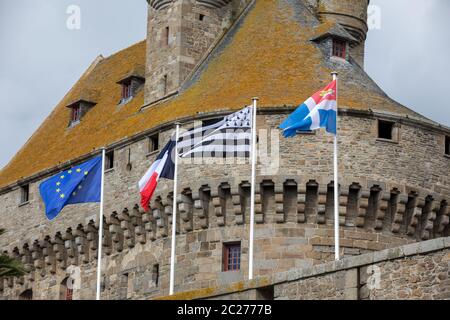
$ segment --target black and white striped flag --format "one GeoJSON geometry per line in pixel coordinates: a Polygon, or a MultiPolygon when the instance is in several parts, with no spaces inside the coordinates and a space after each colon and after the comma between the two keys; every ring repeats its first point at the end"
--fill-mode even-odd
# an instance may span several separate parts
{"type": "Polygon", "coordinates": [[[252,133],[251,135],[252,125],[252,107],[250,106],[228,116],[223,119],[211,125],[199,127],[195,127],[181,135],[178,141],[178,153],[183,158],[215,158],[250,157],[252,133]]]}

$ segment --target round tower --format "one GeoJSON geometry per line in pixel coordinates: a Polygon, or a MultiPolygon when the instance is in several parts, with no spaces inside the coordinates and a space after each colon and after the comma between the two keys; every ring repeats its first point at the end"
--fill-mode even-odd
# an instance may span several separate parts
{"type": "Polygon", "coordinates": [[[175,93],[205,55],[231,24],[237,12],[242,9],[249,0],[147,0],[148,4],[147,62],[146,75],[145,105],[151,104],[175,93]]]}
{"type": "Polygon", "coordinates": [[[368,30],[367,19],[367,11],[370,0],[317,0],[317,15],[321,21],[333,22],[341,24],[348,32],[358,40],[358,43],[351,48],[351,54],[353,58],[359,62],[362,67],[364,64],[364,54],[365,42],[368,30]]]}

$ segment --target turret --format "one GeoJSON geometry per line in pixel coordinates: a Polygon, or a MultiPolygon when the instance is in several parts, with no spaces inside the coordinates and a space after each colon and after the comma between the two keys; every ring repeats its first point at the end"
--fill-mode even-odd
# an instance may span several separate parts
{"type": "Polygon", "coordinates": [[[368,30],[367,19],[367,11],[370,0],[308,0],[310,4],[316,11],[318,18],[323,22],[333,22],[341,24],[358,42],[352,45],[350,49],[350,54],[363,68],[364,62],[365,42],[368,30]]]}
{"type": "Polygon", "coordinates": [[[182,84],[209,50],[231,25],[249,0],[148,0],[148,12],[147,61],[145,92],[145,104],[148,105],[172,95],[177,92],[182,84]]]}

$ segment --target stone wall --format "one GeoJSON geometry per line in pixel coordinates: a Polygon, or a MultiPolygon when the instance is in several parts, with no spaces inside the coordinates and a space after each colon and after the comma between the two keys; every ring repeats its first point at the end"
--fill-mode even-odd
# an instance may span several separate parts
{"type": "Polygon", "coordinates": [[[319,271],[331,266],[316,266],[317,273],[295,280],[275,285],[274,292],[275,299],[289,299],[316,300],[341,299],[354,300],[358,299],[367,300],[419,300],[450,300],[450,237],[411,245],[382,252],[351,258],[335,264],[343,267],[331,272],[319,271]]]}
{"type": "MultiPolygon", "coordinates": [[[[349,256],[363,254],[413,242],[449,235],[449,180],[450,160],[443,155],[442,133],[430,127],[418,126],[399,119],[399,138],[397,143],[378,140],[375,134],[376,118],[344,115],[340,119],[340,215],[342,254],[349,256]]],[[[259,131],[261,160],[258,170],[256,203],[255,256],[255,275],[262,275],[315,265],[333,259],[333,197],[331,139],[323,133],[307,134],[288,140],[280,138],[278,131],[259,131]],[[278,142],[264,153],[264,136],[278,142]],[[278,148],[281,158],[272,156],[278,148]]],[[[246,278],[248,256],[249,190],[250,168],[248,164],[214,164],[202,165],[184,164],[180,166],[178,206],[177,268],[176,291],[213,287],[246,278]],[[242,241],[242,267],[239,273],[222,272],[222,258],[223,242],[242,241]]],[[[104,297],[113,299],[154,297],[166,294],[168,287],[172,192],[172,182],[161,181],[152,204],[153,212],[143,213],[136,204],[140,202],[137,183],[158,153],[149,153],[148,138],[130,140],[115,148],[115,167],[106,173],[105,194],[104,297]],[[153,269],[158,264],[159,279],[156,287],[153,269]],[[130,153],[131,171],[127,168],[130,153]]],[[[81,287],[73,297],[87,299],[94,297],[97,244],[97,220],[99,207],[95,204],[66,207],[59,217],[50,223],[46,220],[37,187],[42,179],[30,185],[30,202],[19,206],[20,189],[1,194],[1,226],[8,231],[0,240],[0,247],[24,261],[31,272],[22,280],[1,280],[2,296],[13,298],[29,287],[35,292],[35,298],[55,298],[69,266],[80,266],[81,287]]],[[[281,113],[262,112],[258,117],[258,128],[274,129],[286,115],[281,113]]],[[[172,131],[166,129],[160,133],[160,148],[167,141],[172,131]]]]}
{"type": "Polygon", "coordinates": [[[166,5],[161,7],[157,4],[162,1],[151,1],[148,10],[147,62],[145,93],[145,105],[149,104],[177,91],[203,57],[220,38],[231,25],[250,0],[221,1],[174,0],[176,1],[165,1],[166,5]],[[168,45],[166,40],[167,32],[165,28],[169,28],[168,45]]]}
{"type": "Polygon", "coordinates": [[[326,263],[311,267],[292,269],[286,272],[276,273],[269,276],[261,276],[251,280],[246,280],[212,288],[180,292],[172,296],[167,296],[159,298],[172,300],[185,299],[205,299],[220,300],[224,299],[239,300],[349,300],[450,300],[450,238],[448,237],[403,246],[326,263]]]}

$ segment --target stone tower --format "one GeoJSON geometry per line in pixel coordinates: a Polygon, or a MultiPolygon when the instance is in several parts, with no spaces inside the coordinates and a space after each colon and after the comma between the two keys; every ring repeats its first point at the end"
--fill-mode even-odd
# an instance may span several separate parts
{"type": "Polygon", "coordinates": [[[229,28],[250,0],[148,0],[148,14],[147,58],[145,96],[145,106],[176,93],[183,82],[214,45],[229,28]]]}
{"type": "Polygon", "coordinates": [[[350,47],[350,52],[351,55],[363,68],[364,64],[365,42],[368,30],[367,19],[367,11],[370,0],[308,0],[310,6],[320,20],[323,22],[339,23],[354,37],[359,41],[350,47]]]}

